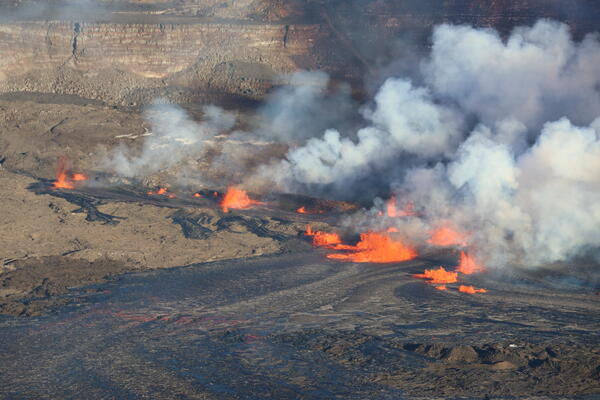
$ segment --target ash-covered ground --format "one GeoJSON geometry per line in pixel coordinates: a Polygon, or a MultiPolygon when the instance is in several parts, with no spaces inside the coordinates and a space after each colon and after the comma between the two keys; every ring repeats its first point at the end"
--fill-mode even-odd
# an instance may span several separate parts
{"type": "Polygon", "coordinates": [[[469,295],[450,290],[442,292],[410,276],[440,260],[419,260],[393,265],[371,265],[327,261],[320,251],[303,252],[226,262],[201,263],[175,269],[127,274],[107,283],[84,287],[56,296],[67,304],[47,316],[24,318],[4,317],[0,323],[2,369],[1,390],[7,398],[149,398],[280,399],[525,398],[530,399],[597,398],[599,387],[598,298],[593,292],[575,287],[558,288],[534,277],[520,280],[479,277],[468,282],[489,288],[485,295],[469,295]]]}

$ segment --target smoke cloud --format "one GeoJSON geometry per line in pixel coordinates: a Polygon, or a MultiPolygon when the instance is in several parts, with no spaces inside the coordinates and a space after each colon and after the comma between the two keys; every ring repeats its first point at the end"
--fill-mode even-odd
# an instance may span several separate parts
{"type": "Polygon", "coordinates": [[[259,171],[260,175],[286,189],[294,191],[310,191],[311,187],[327,185],[333,185],[337,191],[342,191],[346,188],[352,188],[357,181],[367,179],[374,171],[380,172],[388,167],[390,161],[403,154],[425,157],[443,156],[450,153],[457,144],[461,131],[462,117],[451,109],[435,103],[429,91],[424,88],[415,88],[409,81],[401,79],[388,79],[375,97],[375,108],[363,109],[363,117],[372,124],[356,132],[356,140],[341,134],[338,130],[330,129],[320,138],[311,138],[305,146],[290,150],[285,159],[274,165],[266,166],[259,171]]]}
{"type": "Polygon", "coordinates": [[[214,106],[207,106],[203,108],[204,120],[199,122],[193,121],[184,110],[177,106],[170,104],[156,104],[148,109],[145,113],[145,119],[150,123],[151,129],[146,136],[140,150],[123,144],[106,155],[101,165],[106,169],[125,177],[143,177],[174,166],[191,157],[202,157],[210,147],[209,141],[219,134],[232,128],[235,123],[235,117],[221,108],[214,106]]]}
{"type": "MultiPolygon", "coordinates": [[[[440,25],[433,33],[431,54],[420,65],[423,87],[417,87],[408,79],[389,78],[377,92],[373,105],[361,110],[367,125],[357,131],[354,137],[334,129],[327,129],[322,136],[309,139],[304,146],[290,149],[284,159],[260,168],[259,177],[275,183],[283,190],[316,192],[324,186],[344,194],[360,192],[364,182],[383,182],[395,191],[403,203],[413,203],[418,210],[418,217],[397,219],[394,223],[414,241],[425,239],[429,230],[443,222],[471,234],[471,249],[489,266],[517,265],[532,266],[565,261],[598,249],[600,245],[600,208],[594,200],[600,195],[599,153],[600,118],[600,69],[600,44],[596,35],[589,35],[580,42],[574,42],[565,24],[543,20],[530,27],[516,28],[505,41],[495,31],[464,26],[440,25]]],[[[372,211],[348,220],[348,225],[380,229],[372,211]]]]}
{"type": "Polygon", "coordinates": [[[433,36],[433,47],[431,56],[423,68],[428,85],[438,97],[456,102],[464,112],[474,114],[482,123],[492,126],[502,120],[516,120],[533,132],[538,132],[544,123],[567,116],[577,124],[586,124],[599,115],[600,99],[597,89],[600,82],[600,74],[595,66],[600,62],[600,45],[596,35],[589,35],[580,43],[573,43],[567,26],[556,22],[542,21],[530,28],[516,28],[505,43],[494,30],[479,30],[464,26],[443,25],[435,29],[433,36]]]}
{"type": "MultiPolygon", "coordinates": [[[[432,229],[446,224],[469,234],[469,250],[490,268],[509,265],[530,267],[569,260],[577,256],[595,254],[600,247],[600,157],[600,44],[597,35],[589,35],[579,42],[573,40],[566,25],[542,19],[532,27],[516,28],[505,41],[493,30],[443,24],[433,31],[431,54],[417,64],[420,84],[401,76],[387,78],[370,103],[357,110],[345,88],[333,90],[326,74],[319,72],[301,72],[288,77],[290,85],[276,90],[259,112],[250,132],[233,132],[222,145],[222,154],[212,161],[212,167],[247,185],[285,191],[355,199],[373,198],[377,193],[396,194],[399,209],[412,203],[416,215],[390,220],[378,216],[384,200],[376,199],[374,208],[350,217],[346,222],[348,228],[381,230],[393,224],[412,244],[423,245],[432,229]],[[268,144],[276,142],[287,148],[280,154],[268,154],[268,144]],[[250,168],[249,163],[267,159],[273,160],[250,168]]],[[[111,153],[104,163],[123,176],[142,176],[173,166],[190,157],[203,158],[209,140],[233,127],[236,119],[220,108],[206,107],[204,120],[196,123],[174,105],[155,106],[146,114],[153,131],[137,152],[124,146],[111,153]]]]}
{"type": "Polygon", "coordinates": [[[313,137],[321,136],[326,129],[334,128],[344,131],[348,131],[357,117],[355,113],[356,105],[350,95],[350,87],[342,83],[333,87],[327,74],[321,71],[299,71],[280,78],[287,83],[273,92],[258,111],[258,121],[255,125],[253,130],[255,134],[263,139],[281,142],[303,144],[307,140],[313,137]]]}
{"type": "Polygon", "coordinates": [[[0,21],[24,20],[35,19],[58,20],[62,19],[64,20],[109,19],[112,17],[110,9],[111,5],[109,2],[101,0],[51,0],[44,2],[29,0],[15,0],[11,1],[6,1],[0,5],[0,21]]]}

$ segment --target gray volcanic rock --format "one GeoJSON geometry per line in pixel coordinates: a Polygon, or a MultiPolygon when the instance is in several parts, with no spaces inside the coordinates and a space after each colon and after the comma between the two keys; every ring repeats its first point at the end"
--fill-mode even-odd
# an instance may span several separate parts
{"type": "Polygon", "coordinates": [[[444,22],[493,27],[505,33],[517,25],[530,24],[540,17],[557,19],[568,23],[578,36],[597,29],[600,5],[587,1],[532,0],[508,1],[449,0],[445,1],[356,1],[246,0],[225,3],[217,0],[153,1],[130,0],[86,2],[87,8],[74,1],[44,1],[33,0],[6,2],[0,9],[4,16],[0,21],[0,92],[20,91],[71,94],[121,105],[135,105],[148,102],[157,97],[166,97],[176,102],[211,101],[225,97],[256,100],[262,98],[272,86],[281,83],[279,76],[298,69],[323,69],[335,78],[352,82],[359,90],[362,79],[378,65],[408,54],[398,54],[396,38],[424,45],[433,25],[444,22]]]}

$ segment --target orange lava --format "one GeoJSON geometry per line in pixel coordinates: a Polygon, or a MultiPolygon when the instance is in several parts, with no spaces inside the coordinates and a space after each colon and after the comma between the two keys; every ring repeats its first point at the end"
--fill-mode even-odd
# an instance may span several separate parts
{"type": "Polygon", "coordinates": [[[447,289],[446,285],[441,285],[439,286],[434,286],[435,289],[442,291],[446,291],[447,289]]]}
{"type": "Polygon", "coordinates": [[[75,187],[74,182],[87,180],[88,178],[85,174],[79,173],[71,173],[71,165],[69,161],[66,157],[61,157],[58,162],[56,174],[56,179],[53,183],[53,188],[62,189],[74,189],[75,187]]]}
{"type": "Polygon", "coordinates": [[[201,198],[203,196],[199,193],[195,193],[194,192],[193,197],[197,198],[201,198]]]}
{"type": "Polygon", "coordinates": [[[336,233],[329,233],[318,231],[312,231],[311,225],[307,225],[307,229],[304,235],[312,236],[313,240],[313,245],[320,247],[332,247],[338,245],[342,243],[341,237],[336,233]]]}
{"type": "Polygon", "coordinates": [[[461,251],[460,256],[460,263],[456,270],[456,271],[467,275],[485,271],[484,267],[478,264],[474,257],[463,251],[461,251]]]}
{"type": "Polygon", "coordinates": [[[158,190],[154,191],[148,191],[147,194],[150,195],[163,195],[167,193],[167,188],[159,188],[158,190]]]}
{"type": "Polygon", "coordinates": [[[463,234],[448,226],[444,226],[434,230],[431,232],[431,236],[428,242],[433,245],[442,247],[457,246],[465,246],[467,242],[467,235],[463,234]]]}
{"type": "Polygon", "coordinates": [[[89,179],[88,176],[82,173],[73,173],[71,178],[72,178],[73,181],[84,181],[89,179]]]}
{"type": "Polygon", "coordinates": [[[149,191],[148,190],[147,195],[157,195],[166,196],[166,197],[171,199],[176,198],[176,195],[172,193],[169,193],[169,192],[168,188],[159,188],[158,190],[154,191],[149,191]]]}
{"type": "Polygon", "coordinates": [[[439,269],[435,270],[433,269],[425,270],[423,274],[416,274],[412,276],[423,279],[429,279],[431,283],[435,284],[439,284],[456,283],[458,280],[458,273],[454,272],[446,271],[443,267],[439,267],[439,269]]]}
{"type": "MultiPolygon", "coordinates": [[[[396,197],[392,196],[386,203],[386,215],[393,218],[411,216],[415,215],[414,207],[411,203],[407,204],[403,210],[398,210],[396,204],[396,197]]],[[[383,213],[380,212],[378,215],[383,216],[383,213]]]]}
{"type": "Polygon", "coordinates": [[[222,207],[223,211],[227,213],[231,209],[246,209],[251,207],[254,205],[262,204],[261,202],[251,199],[246,192],[247,191],[230,186],[224,196],[220,203],[221,208],[222,207]]]}
{"type": "Polygon", "coordinates": [[[331,246],[336,245],[341,243],[341,238],[338,234],[334,233],[316,232],[313,238],[313,244],[316,246],[331,246]]]}
{"type": "Polygon", "coordinates": [[[296,211],[297,213],[304,214],[323,214],[324,212],[323,210],[313,209],[306,209],[306,207],[304,206],[300,206],[296,211]]]}
{"type": "Polygon", "coordinates": [[[471,294],[481,293],[485,293],[488,291],[485,289],[479,289],[475,288],[472,286],[460,285],[459,288],[459,292],[471,294]]]}
{"type": "Polygon", "coordinates": [[[312,227],[309,225],[308,224],[306,230],[305,235],[309,236],[313,236],[314,234],[313,230],[312,232],[312,227]]]}
{"type": "Polygon", "coordinates": [[[416,250],[400,242],[392,240],[388,235],[372,232],[368,232],[360,235],[360,241],[354,246],[336,246],[335,249],[342,249],[351,251],[345,254],[330,254],[326,257],[333,259],[346,260],[357,262],[387,263],[404,261],[416,258],[417,254],[416,250]]]}
{"type": "Polygon", "coordinates": [[[400,231],[397,228],[393,227],[389,227],[386,232],[391,233],[396,233],[400,231]]]}

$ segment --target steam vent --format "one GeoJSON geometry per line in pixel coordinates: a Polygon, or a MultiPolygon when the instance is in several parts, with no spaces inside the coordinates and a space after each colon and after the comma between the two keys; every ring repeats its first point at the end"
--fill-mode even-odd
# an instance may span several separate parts
{"type": "Polygon", "coordinates": [[[9,0],[0,2],[0,394],[0,399],[392,399],[600,399],[600,49],[600,2],[585,0],[9,0]]]}

